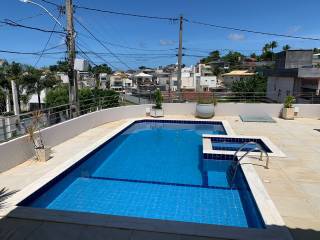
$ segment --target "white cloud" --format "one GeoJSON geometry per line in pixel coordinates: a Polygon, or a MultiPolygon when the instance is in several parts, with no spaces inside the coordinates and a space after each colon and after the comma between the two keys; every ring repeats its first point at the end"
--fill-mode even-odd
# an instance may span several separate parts
{"type": "Polygon", "coordinates": [[[245,36],[244,34],[232,33],[228,35],[228,39],[234,41],[241,41],[245,40],[245,36]]]}
{"type": "Polygon", "coordinates": [[[160,42],[161,47],[162,46],[167,46],[176,44],[175,43],[175,41],[173,40],[169,40],[161,39],[160,42]]]}

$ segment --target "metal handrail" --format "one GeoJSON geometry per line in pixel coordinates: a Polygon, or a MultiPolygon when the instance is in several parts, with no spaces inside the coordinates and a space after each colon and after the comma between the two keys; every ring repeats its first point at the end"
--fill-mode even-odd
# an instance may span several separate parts
{"type": "Polygon", "coordinates": [[[261,145],[259,143],[252,141],[248,142],[246,142],[242,144],[238,150],[237,150],[233,156],[233,161],[235,161],[235,158],[240,151],[248,145],[250,144],[254,144],[260,148],[261,149],[262,149],[261,145]]]}
{"type": "Polygon", "coordinates": [[[261,144],[251,141],[243,144],[235,153],[233,157],[233,163],[235,163],[235,165],[230,166],[235,169],[231,180],[232,187],[235,179],[238,167],[239,166],[242,159],[248,155],[248,154],[257,150],[259,150],[261,154],[260,155],[260,161],[263,161],[262,156],[263,158],[263,153],[267,156],[265,168],[268,169],[269,163],[269,156],[267,152],[262,148],[261,144]],[[254,144],[257,146],[247,151],[236,161],[235,162],[235,157],[236,159],[238,153],[246,146],[250,144],[254,144]]]}

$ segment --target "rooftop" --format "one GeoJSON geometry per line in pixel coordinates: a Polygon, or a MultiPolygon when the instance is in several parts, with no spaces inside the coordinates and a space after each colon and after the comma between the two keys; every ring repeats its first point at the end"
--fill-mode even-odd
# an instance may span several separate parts
{"type": "MultiPolygon", "coordinates": [[[[238,116],[217,116],[213,120],[226,120],[237,135],[253,135],[266,136],[284,152],[287,157],[272,157],[270,163],[270,169],[266,169],[255,163],[254,167],[276,207],[295,240],[302,239],[319,239],[320,229],[319,219],[320,215],[320,193],[319,188],[320,180],[319,155],[320,132],[313,130],[319,127],[319,120],[308,118],[298,118],[293,121],[286,121],[275,117],[276,123],[258,123],[254,122],[248,123],[242,122],[238,116]]],[[[53,216],[52,221],[15,217],[11,216],[2,219],[0,224],[1,234],[13,236],[17,239],[36,239],[40,236],[53,236],[57,239],[68,236],[68,239],[79,239],[79,236],[93,236],[97,237],[112,236],[117,236],[123,239],[149,239],[157,236],[161,239],[190,239],[180,234],[148,232],[136,230],[114,228],[99,226],[89,226],[81,224],[74,224],[57,223],[57,218],[53,216]]],[[[116,121],[112,121],[86,131],[53,147],[53,158],[46,163],[39,163],[31,159],[18,166],[0,174],[0,182],[11,191],[19,191],[60,166],[66,164],[66,160],[71,159],[77,154],[90,148],[98,142],[132,119],[123,119],[116,121]]],[[[165,119],[194,119],[193,115],[169,115],[165,119]]]]}
{"type": "Polygon", "coordinates": [[[236,70],[232,71],[228,73],[221,75],[224,76],[252,76],[256,74],[254,73],[248,72],[248,70],[236,70]]]}

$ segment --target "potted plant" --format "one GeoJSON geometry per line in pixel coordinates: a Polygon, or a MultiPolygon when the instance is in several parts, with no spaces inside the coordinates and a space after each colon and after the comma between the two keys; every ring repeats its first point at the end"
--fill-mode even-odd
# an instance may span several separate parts
{"type": "Polygon", "coordinates": [[[214,111],[216,104],[217,106],[217,101],[215,97],[213,96],[214,97],[206,98],[202,98],[198,99],[196,107],[196,117],[206,119],[211,118],[213,117],[215,113],[214,111]]]}
{"type": "Polygon", "coordinates": [[[17,126],[19,118],[12,112],[4,112],[0,117],[0,124],[5,125],[3,126],[5,137],[9,139],[13,137],[17,134],[17,126]]]}
{"type": "Polygon", "coordinates": [[[162,108],[163,97],[160,90],[158,89],[157,89],[154,94],[155,104],[151,109],[150,112],[150,116],[155,117],[162,117],[164,116],[164,112],[162,108]]]}
{"type": "Polygon", "coordinates": [[[32,116],[32,120],[30,125],[26,128],[26,132],[28,133],[29,139],[33,144],[35,152],[35,156],[37,160],[41,162],[45,162],[49,160],[51,149],[50,147],[44,145],[41,133],[41,124],[43,116],[43,114],[39,111],[35,111],[32,116]]]}
{"type": "Polygon", "coordinates": [[[294,118],[294,109],[292,105],[296,100],[294,96],[287,96],[285,100],[283,109],[282,110],[282,118],[288,120],[293,120],[294,118]]]}

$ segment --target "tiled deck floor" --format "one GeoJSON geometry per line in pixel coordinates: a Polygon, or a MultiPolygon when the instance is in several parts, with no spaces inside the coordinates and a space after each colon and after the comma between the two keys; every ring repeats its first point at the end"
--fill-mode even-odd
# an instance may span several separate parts
{"type": "MultiPolygon", "coordinates": [[[[295,240],[306,239],[311,240],[320,238],[320,133],[313,130],[319,127],[320,121],[315,119],[297,119],[293,121],[285,121],[277,118],[277,123],[244,123],[237,117],[217,117],[216,120],[227,120],[237,135],[259,135],[269,137],[288,157],[271,159],[270,169],[267,170],[260,166],[255,167],[264,184],[295,240]]],[[[149,239],[199,239],[203,239],[179,235],[157,233],[84,226],[78,225],[31,221],[5,218],[0,221],[0,239],[149,239]]],[[[125,122],[125,120],[109,123],[88,131],[55,147],[54,156],[49,162],[45,164],[29,161],[9,171],[0,174],[1,187],[6,187],[12,190],[19,190],[31,183],[69,158],[79,151],[110,132],[125,122]]],[[[193,118],[192,116],[171,116],[170,118],[180,119],[193,118]]]]}

